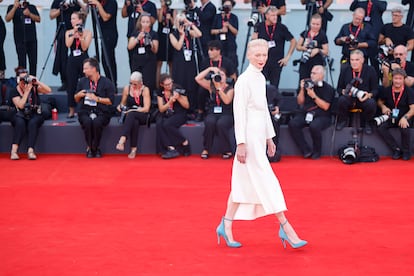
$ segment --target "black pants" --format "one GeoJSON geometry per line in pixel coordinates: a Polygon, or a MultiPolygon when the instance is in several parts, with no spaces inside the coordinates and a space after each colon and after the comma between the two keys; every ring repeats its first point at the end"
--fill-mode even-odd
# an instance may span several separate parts
{"type": "Polygon", "coordinates": [[[74,99],[74,94],[75,94],[79,78],[83,77],[83,62],[88,56],[85,52],[81,55],[76,57],[72,56],[72,55],[68,57],[67,64],[66,72],[67,86],[67,97],[68,107],[76,107],[76,103],[74,99]]]}
{"type": "Polygon", "coordinates": [[[0,17],[0,70],[3,71],[6,69],[5,55],[4,52],[4,43],[6,35],[6,30],[4,22],[1,16],[0,17]]]}
{"type": "Polygon", "coordinates": [[[79,121],[81,125],[84,132],[85,138],[87,145],[92,151],[96,151],[99,147],[104,127],[108,125],[110,120],[109,116],[103,114],[99,114],[95,119],[91,119],[88,113],[84,112],[79,114],[79,121]]]}
{"type": "Polygon", "coordinates": [[[210,151],[213,145],[215,135],[217,134],[219,143],[218,144],[222,153],[233,152],[232,147],[230,141],[229,131],[233,126],[233,116],[225,114],[209,114],[205,117],[204,124],[205,126],[203,135],[204,139],[203,145],[205,150],[210,151]]]}
{"type": "Polygon", "coordinates": [[[26,134],[27,133],[28,140],[27,144],[29,148],[34,148],[38,135],[39,129],[42,125],[44,121],[43,117],[41,115],[35,114],[29,119],[26,118],[19,113],[15,115],[14,124],[14,131],[12,143],[19,145],[26,134]]]}
{"type": "Polygon", "coordinates": [[[101,49],[102,53],[103,69],[104,67],[105,76],[110,79],[114,84],[116,89],[117,85],[117,66],[115,56],[115,48],[117,44],[118,36],[119,35],[111,35],[107,37],[106,36],[103,40],[105,45],[106,52],[108,56],[108,60],[106,60],[104,52],[104,49],[101,49]],[[112,76],[111,74],[110,72],[112,72],[112,76]]]}
{"type": "Polygon", "coordinates": [[[144,85],[148,87],[151,93],[155,90],[156,86],[156,70],[157,64],[156,55],[154,54],[147,54],[145,58],[139,55],[133,53],[132,68],[131,73],[135,71],[141,72],[142,76],[144,85]]]}
{"type": "Polygon", "coordinates": [[[331,121],[331,117],[325,116],[315,117],[310,124],[307,124],[305,120],[306,113],[298,113],[290,120],[288,125],[290,133],[293,139],[304,155],[305,154],[311,152],[315,154],[321,154],[322,146],[322,131],[330,125],[331,121]],[[307,127],[308,125],[309,127],[313,145],[311,148],[304,138],[303,128],[307,127]]]}
{"type": "Polygon", "coordinates": [[[27,69],[26,54],[29,60],[29,71],[30,75],[36,76],[37,68],[37,41],[30,41],[28,42],[15,42],[15,45],[18,58],[18,66],[21,66],[27,69]]]}
{"type": "Polygon", "coordinates": [[[208,90],[205,89],[201,87],[198,88],[197,99],[197,108],[202,111],[205,111],[207,102],[208,100],[209,94],[208,90]]]}
{"type": "Polygon", "coordinates": [[[342,95],[338,98],[337,107],[337,112],[338,116],[342,119],[347,118],[349,115],[349,111],[351,108],[355,108],[362,109],[362,117],[365,121],[369,121],[373,119],[374,115],[375,115],[377,106],[375,100],[371,98],[363,102],[361,102],[357,99],[349,96],[342,95]]]}
{"type": "Polygon", "coordinates": [[[137,142],[139,133],[140,125],[145,125],[147,121],[148,115],[147,113],[139,112],[131,112],[126,115],[125,122],[122,129],[122,136],[129,137],[131,149],[133,147],[137,147],[137,142]]]}
{"type": "Polygon", "coordinates": [[[266,80],[270,81],[270,84],[274,85],[277,89],[279,87],[280,77],[282,71],[282,67],[275,61],[271,63],[268,60],[268,62],[265,66],[262,72],[263,72],[264,76],[265,76],[266,80]]]}
{"type": "Polygon", "coordinates": [[[156,125],[156,129],[157,139],[156,143],[157,149],[157,153],[163,153],[167,150],[168,146],[176,147],[181,145],[186,139],[181,133],[180,128],[186,121],[186,114],[185,113],[181,114],[175,114],[170,117],[165,117],[161,115],[157,118],[156,125]]]}
{"type": "Polygon", "coordinates": [[[398,148],[400,148],[401,149],[403,153],[411,153],[410,146],[410,138],[411,140],[410,128],[401,128],[396,125],[392,124],[390,120],[388,120],[378,127],[378,132],[386,144],[394,151],[398,148]],[[400,132],[401,136],[401,148],[398,144],[394,137],[391,135],[390,130],[392,128],[398,128],[400,132]]]}

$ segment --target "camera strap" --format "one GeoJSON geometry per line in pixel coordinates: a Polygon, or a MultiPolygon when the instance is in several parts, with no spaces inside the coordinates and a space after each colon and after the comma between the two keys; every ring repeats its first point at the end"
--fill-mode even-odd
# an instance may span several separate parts
{"type": "Polygon", "coordinates": [[[265,30],[267,34],[270,39],[271,42],[273,40],[274,32],[275,34],[276,24],[272,25],[269,25],[265,24],[265,30]],[[270,28],[268,27],[272,27],[272,31],[270,34],[269,31],[270,28]]]}
{"type": "Polygon", "coordinates": [[[349,25],[349,30],[350,34],[354,35],[355,39],[357,38],[361,30],[362,28],[363,30],[363,24],[360,24],[357,28],[356,32],[354,33],[352,30],[353,25],[351,22],[349,25]]]}
{"type": "Polygon", "coordinates": [[[214,61],[210,59],[210,66],[212,67],[216,66],[214,64],[214,62],[218,62],[217,66],[215,67],[221,68],[222,62],[222,57],[219,57],[221,58],[217,61],[214,61]]]}
{"type": "Polygon", "coordinates": [[[392,89],[392,93],[393,101],[395,105],[395,109],[397,109],[397,107],[402,96],[404,92],[405,86],[403,85],[401,89],[398,90],[400,91],[396,91],[393,86],[392,89]],[[396,98],[396,93],[399,93],[399,95],[397,99],[396,98]]]}
{"type": "Polygon", "coordinates": [[[360,78],[362,72],[362,68],[360,72],[356,72],[353,70],[352,69],[353,78],[355,79],[356,78],[360,78]],[[356,75],[357,74],[359,75],[356,75]]]}

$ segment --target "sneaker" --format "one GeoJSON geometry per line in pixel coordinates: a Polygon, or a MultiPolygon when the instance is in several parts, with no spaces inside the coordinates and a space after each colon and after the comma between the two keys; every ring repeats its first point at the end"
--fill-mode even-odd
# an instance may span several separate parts
{"type": "Polygon", "coordinates": [[[164,159],[170,159],[175,158],[179,156],[179,152],[178,151],[174,149],[175,150],[169,150],[161,156],[164,159]]]}

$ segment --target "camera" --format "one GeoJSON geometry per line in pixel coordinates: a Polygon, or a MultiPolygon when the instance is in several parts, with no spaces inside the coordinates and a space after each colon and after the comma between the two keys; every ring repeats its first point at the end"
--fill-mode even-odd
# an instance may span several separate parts
{"type": "Polygon", "coordinates": [[[181,95],[185,95],[186,94],[186,90],[181,88],[176,88],[172,91],[175,92],[181,95]]]}
{"type": "Polygon", "coordinates": [[[259,13],[257,12],[252,12],[252,13],[249,19],[248,20],[247,25],[250,27],[252,27],[256,25],[259,19],[259,13]]]}
{"type": "Polygon", "coordinates": [[[20,78],[20,81],[24,81],[25,85],[26,84],[32,83],[34,86],[37,82],[37,79],[32,77],[29,75],[25,75],[25,76],[20,78]]]}
{"type": "Polygon", "coordinates": [[[389,115],[383,114],[385,115],[378,116],[373,118],[373,119],[375,122],[377,126],[379,126],[388,120],[390,117],[389,115]]]}
{"type": "Polygon", "coordinates": [[[77,0],[62,0],[60,3],[60,7],[66,8],[70,7],[74,7],[77,3],[77,0]]]}
{"type": "Polygon", "coordinates": [[[220,6],[219,10],[226,14],[229,14],[231,10],[231,6],[227,5],[225,5],[221,7],[220,6]]]}
{"type": "Polygon", "coordinates": [[[151,45],[152,38],[150,34],[149,33],[145,33],[145,35],[143,41],[145,43],[143,43],[145,47],[150,47],[151,45]]]}
{"type": "Polygon", "coordinates": [[[76,24],[76,31],[79,33],[83,33],[84,29],[84,26],[82,24],[78,24],[77,26],[76,24]]]}
{"type": "Polygon", "coordinates": [[[132,5],[137,6],[143,3],[142,2],[141,0],[140,0],[131,0],[132,5]]]}
{"type": "Polygon", "coordinates": [[[348,95],[354,98],[358,98],[360,101],[364,100],[365,97],[368,96],[368,93],[357,88],[358,85],[363,83],[363,81],[361,78],[355,77],[357,78],[353,78],[349,84],[348,83],[344,91],[344,94],[348,95]]]}
{"type": "Polygon", "coordinates": [[[350,143],[345,148],[341,149],[340,148],[339,156],[341,160],[344,164],[352,164],[358,161],[359,150],[356,144],[350,143]]]}
{"type": "Polygon", "coordinates": [[[85,89],[85,93],[96,93],[96,91],[92,89],[85,89]]]}
{"type": "Polygon", "coordinates": [[[221,82],[222,80],[222,78],[220,74],[212,74],[211,76],[211,80],[212,80],[216,82],[221,82]]]}
{"type": "MultiPolygon", "coordinates": [[[[276,110],[276,106],[273,104],[268,104],[268,109],[270,113],[276,110]]],[[[277,121],[281,118],[281,114],[279,113],[276,114],[272,117],[277,121]]]]}
{"type": "Polygon", "coordinates": [[[123,124],[125,120],[126,115],[126,111],[128,110],[127,106],[124,105],[120,105],[121,113],[121,115],[118,121],[120,123],[118,124],[123,124]]]}
{"type": "Polygon", "coordinates": [[[346,43],[350,45],[350,47],[355,48],[356,48],[359,42],[353,34],[351,34],[347,37],[346,38],[346,43]]]}
{"type": "Polygon", "coordinates": [[[179,22],[179,26],[184,26],[185,22],[181,20],[179,22]]]}
{"type": "Polygon", "coordinates": [[[305,79],[304,82],[304,88],[307,89],[311,89],[315,87],[315,83],[310,79],[305,79]]]}
{"type": "Polygon", "coordinates": [[[316,46],[317,41],[313,40],[309,42],[307,46],[307,50],[302,53],[302,56],[300,60],[301,63],[306,63],[309,59],[312,51],[316,46]]]}
{"type": "Polygon", "coordinates": [[[19,1],[20,3],[20,8],[25,9],[28,7],[29,3],[29,2],[25,0],[21,0],[19,1]]]}

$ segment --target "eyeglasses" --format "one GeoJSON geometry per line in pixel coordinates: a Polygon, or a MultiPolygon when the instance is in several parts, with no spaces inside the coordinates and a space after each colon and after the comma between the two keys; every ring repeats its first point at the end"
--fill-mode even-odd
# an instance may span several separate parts
{"type": "Polygon", "coordinates": [[[401,53],[394,53],[394,56],[403,56],[405,54],[401,53]]]}
{"type": "Polygon", "coordinates": [[[165,83],[162,85],[166,86],[169,86],[173,84],[173,82],[168,82],[170,83],[165,83]]]}
{"type": "Polygon", "coordinates": [[[129,84],[135,86],[139,85],[139,83],[130,82],[129,84]]]}

